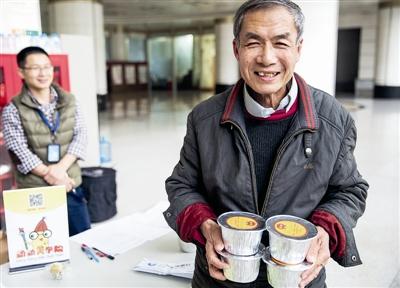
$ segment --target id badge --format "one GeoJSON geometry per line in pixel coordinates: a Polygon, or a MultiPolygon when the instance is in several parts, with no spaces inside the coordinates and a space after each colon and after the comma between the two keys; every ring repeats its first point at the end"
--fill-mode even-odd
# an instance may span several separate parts
{"type": "Polygon", "coordinates": [[[61,153],[61,149],[59,144],[50,144],[48,145],[47,154],[47,161],[50,163],[55,163],[59,162],[61,153]]]}

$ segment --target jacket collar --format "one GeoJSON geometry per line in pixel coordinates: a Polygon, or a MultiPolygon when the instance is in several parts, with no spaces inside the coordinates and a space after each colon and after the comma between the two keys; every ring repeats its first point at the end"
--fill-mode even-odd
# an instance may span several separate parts
{"type": "MultiPolygon", "coordinates": [[[[50,85],[56,92],[58,97],[57,102],[57,109],[62,107],[68,104],[70,100],[65,91],[61,89],[58,85],[54,84],[50,85]]],[[[36,109],[37,109],[37,104],[33,102],[30,95],[29,96],[29,91],[25,84],[22,87],[21,94],[20,92],[21,98],[21,103],[31,108],[36,109]]]]}
{"type": "MultiPolygon", "coordinates": [[[[294,76],[297,82],[298,86],[298,101],[299,105],[298,107],[297,116],[298,128],[314,130],[318,129],[319,125],[315,107],[313,98],[311,96],[311,92],[309,87],[305,81],[299,75],[295,73],[294,76]]],[[[234,86],[229,95],[227,99],[226,105],[221,119],[221,124],[231,121],[238,123],[240,126],[244,127],[245,123],[244,119],[243,94],[244,80],[240,79],[234,86]]]]}

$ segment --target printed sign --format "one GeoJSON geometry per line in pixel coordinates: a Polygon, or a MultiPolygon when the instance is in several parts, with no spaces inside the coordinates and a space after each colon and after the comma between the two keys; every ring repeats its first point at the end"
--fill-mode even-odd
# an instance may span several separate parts
{"type": "Polygon", "coordinates": [[[20,271],[40,268],[51,262],[60,261],[65,261],[69,259],[69,243],[68,220],[66,196],[65,186],[50,186],[36,188],[12,190],[7,190],[3,192],[8,244],[10,273],[20,271]]]}

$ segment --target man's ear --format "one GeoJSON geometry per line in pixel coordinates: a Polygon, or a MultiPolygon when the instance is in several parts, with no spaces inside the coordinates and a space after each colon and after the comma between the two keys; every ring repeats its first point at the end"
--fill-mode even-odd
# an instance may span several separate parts
{"type": "Polygon", "coordinates": [[[299,57],[301,55],[303,44],[303,39],[300,39],[298,43],[297,49],[298,51],[299,57]]]}
{"type": "Polygon", "coordinates": [[[239,44],[240,46],[239,41],[240,40],[234,39],[232,43],[233,47],[233,51],[236,59],[239,60],[239,44]]]}
{"type": "Polygon", "coordinates": [[[24,69],[18,68],[18,75],[23,79],[24,79],[24,75],[23,70],[24,69]]]}
{"type": "Polygon", "coordinates": [[[296,62],[300,60],[301,53],[302,51],[303,43],[303,39],[300,39],[297,45],[297,60],[296,62]]]}

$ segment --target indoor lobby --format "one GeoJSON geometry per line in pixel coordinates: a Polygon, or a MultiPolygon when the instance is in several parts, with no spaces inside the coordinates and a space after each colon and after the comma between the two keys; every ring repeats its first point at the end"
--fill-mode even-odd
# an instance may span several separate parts
{"type": "MultiPolygon", "coordinates": [[[[180,277],[160,275],[133,271],[134,266],[145,259],[167,263],[193,263],[195,254],[183,252],[177,234],[167,226],[161,213],[166,209],[167,198],[165,182],[178,162],[186,131],[187,116],[197,104],[234,84],[240,77],[232,47],[232,18],[234,11],[245,1],[191,0],[113,1],[2,0],[9,3],[0,7],[0,19],[6,10],[19,8],[36,9],[36,17],[27,22],[32,28],[20,28],[45,32],[54,54],[68,54],[69,76],[68,86],[81,104],[89,135],[88,157],[81,167],[105,167],[115,169],[117,186],[116,215],[106,220],[92,224],[93,233],[86,231],[70,239],[70,264],[65,265],[63,280],[50,280],[49,269],[9,275],[7,263],[0,265],[1,287],[191,287],[190,280],[180,277]],[[95,238],[110,233],[111,242],[119,234],[139,243],[125,249],[105,243],[114,249],[127,252],[115,253],[115,260],[101,259],[99,263],[86,259],[79,246],[85,238],[88,243],[97,243],[95,238]],[[101,163],[100,139],[106,139],[110,149],[110,160],[101,163]],[[154,231],[124,226],[129,221],[155,226],[154,231]],[[130,229],[139,233],[154,233],[152,237],[139,239],[125,231],[130,229]],[[54,38],[62,43],[59,47],[55,45],[54,38]],[[159,12],[158,17],[150,16],[159,12]]],[[[328,287],[348,288],[353,287],[400,287],[400,25],[400,3],[396,0],[359,0],[308,1],[295,1],[304,10],[306,22],[302,57],[296,70],[308,83],[333,95],[352,116],[357,128],[357,141],[355,155],[359,171],[369,184],[365,214],[358,220],[354,233],[362,265],[344,268],[331,259],[326,266],[326,283],[328,287]]],[[[0,29],[2,45],[8,44],[11,25],[19,25],[18,21],[7,23],[0,20],[0,29]]],[[[3,47],[0,56],[15,54],[10,47],[3,47]]],[[[28,15],[26,11],[18,14],[20,22],[28,15]]],[[[5,103],[0,99],[0,112],[5,103]]],[[[0,62],[0,68],[9,64],[0,62]]],[[[1,251],[6,248],[1,241],[1,251]]],[[[1,228],[5,231],[3,220],[1,228]]]]}

